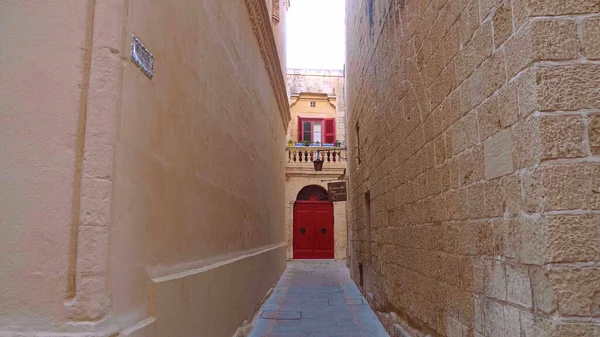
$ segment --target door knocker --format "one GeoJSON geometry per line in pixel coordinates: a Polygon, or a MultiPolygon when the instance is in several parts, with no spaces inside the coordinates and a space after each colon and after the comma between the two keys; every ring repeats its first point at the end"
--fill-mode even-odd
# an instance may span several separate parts
{"type": "Polygon", "coordinates": [[[326,232],[326,228],[322,227],[324,228],[321,228],[322,235],[323,234],[327,233],[326,232]]]}
{"type": "Polygon", "coordinates": [[[303,226],[300,230],[301,234],[305,234],[306,230],[303,226]]]}

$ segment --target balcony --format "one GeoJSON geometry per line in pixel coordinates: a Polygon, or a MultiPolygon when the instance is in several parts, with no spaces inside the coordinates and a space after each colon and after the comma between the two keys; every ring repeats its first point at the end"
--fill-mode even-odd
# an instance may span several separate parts
{"type": "Polygon", "coordinates": [[[347,163],[347,151],[345,147],[317,146],[290,146],[286,148],[287,157],[286,176],[295,175],[313,176],[315,175],[336,177],[344,173],[347,163]],[[318,172],[314,171],[313,161],[318,158],[322,159],[324,162],[322,171],[318,172]]]}

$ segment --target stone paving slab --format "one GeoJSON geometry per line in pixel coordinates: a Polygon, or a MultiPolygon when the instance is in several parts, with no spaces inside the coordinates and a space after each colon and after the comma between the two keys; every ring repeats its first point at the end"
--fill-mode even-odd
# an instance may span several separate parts
{"type": "Polygon", "coordinates": [[[302,315],[302,312],[298,311],[283,311],[276,310],[272,311],[263,311],[261,316],[259,316],[263,319],[285,320],[297,320],[301,319],[302,315]]]}
{"type": "Polygon", "coordinates": [[[350,277],[344,262],[319,260],[307,261],[289,261],[287,268],[270,297],[265,303],[253,321],[254,328],[248,337],[389,337],[374,313],[350,277]]]}
{"type": "Polygon", "coordinates": [[[366,303],[361,300],[363,299],[357,299],[353,298],[351,299],[349,298],[344,301],[333,299],[328,300],[328,305],[333,306],[342,305],[342,306],[346,305],[350,306],[363,305],[366,303]]]}

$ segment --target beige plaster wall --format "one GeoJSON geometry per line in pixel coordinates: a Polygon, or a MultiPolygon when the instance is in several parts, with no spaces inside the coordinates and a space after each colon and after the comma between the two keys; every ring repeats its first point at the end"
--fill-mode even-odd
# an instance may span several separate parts
{"type": "Polygon", "coordinates": [[[68,273],[72,251],[71,229],[75,225],[72,221],[74,180],[80,120],[87,70],[85,46],[89,28],[87,24],[89,7],[87,1],[36,2],[15,0],[0,2],[0,117],[0,229],[0,331],[15,329],[48,330],[63,329],[67,311],[63,303],[70,297],[68,273]]]}
{"type": "Polygon", "coordinates": [[[232,334],[242,321],[251,317],[253,307],[277,279],[284,266],[282,261],[260,264],[251,272],[244,268],[214,275],[219,269],[208,272],[195,270],[222,259],[245,254],[255,249],[264,250],[283,242],[283,176],[284,134],[271,87],[243,2],[208,1],[199,6],[194,2],[183,2],[176,6],[158,3],[151,7],[132,2],[128,21],[129,29],[139,35],[156,56],[156,75],[150,82],[131,62],[124,69],[122,105],[120,141],[117,148],[115,215],[123,225],[123,229],[115,232],[112,242],[114,269],[120,271],[111,276],[115,286],[114,310],[127,312],[148,304],[143,288],[149,274],[159,294],[156,299],[157,331],[168,331],[167,327],[179,326],[182,335],[193,335],[195,331],[208,331],[214,326],[216,336],[232,334]],[[219,292],[219,286],[229,290],[232,274],[251,283],[256,276],[265,280],[242,292],[235,292],[243,297],[206,302],[203,290],[207,282],[212,282],[212,292],[219,292]],[[163,308],[190,308],[181,302],[211,307],[211,312],[228,313],[218,321],[198,318],[195,311],[172,313],[162,321],[163,308]],[[158,280],[184,272],[191,272],[182,281],[194,290],[182,299],[180,288],[158,280]],[[131,259],[119,259],[120,251],[130,251],[131,259]],[[145,237],[146,246],[131,246],[141,237],[145,237]],[[144,261],[146,268],[135,268],[144,261]]]}
{"type": "Polygon", "coordinates": [[[0,275],[0,318],[0,336],[31,336],[44,333],[83,334],[87,336],[232,336],[244,320],[251,318],[256,306],[285,269],[284,186],[285,131],[274,92],[245,2],[209,1],[148,2],[111,0],[44,3],[11,0],[0,5],[0,73],[0,118],[7,131],[0,135],[0,193],[0,275]],[[154,56],[154,77],[150,80],[129,58],[132,33],[136,34],[154,56]]]}
{"type": "Polygon", "coordinates": [[[350,258],[352,277],[359,283],[359,263],[364,265],[364,291],[392,333],[403,330],[414,336],[600,336],[598,303],[600,287],[600,195],[599,108],[600,74],[598,41],[600,4],[596,1],[578,0],[441,0],[347,0],[348,54],[347,81],[350,166],[350,199],[348,203],[351,241],[350,258]]]}

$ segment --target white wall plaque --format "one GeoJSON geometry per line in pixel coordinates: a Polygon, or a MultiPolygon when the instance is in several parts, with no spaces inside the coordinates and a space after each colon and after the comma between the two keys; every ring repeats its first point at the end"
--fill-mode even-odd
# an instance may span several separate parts
{"type": "Polygon", "coordinates": [[[151,79],[153,75],[154,57],[145,47],[139,40],[136,36],[132,34],[132,39],[131,58],[144,72],[151,79]]]}

